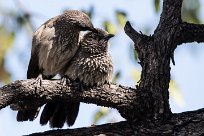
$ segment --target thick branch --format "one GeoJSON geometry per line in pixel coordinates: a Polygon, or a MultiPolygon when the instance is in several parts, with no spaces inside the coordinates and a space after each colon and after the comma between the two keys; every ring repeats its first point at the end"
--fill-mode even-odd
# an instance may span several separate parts
{"type": "Polygon", "coordinates": [[[170,27],[175,25],[179,23],[180,21],[181,23],[181,12],[182,4],[183,0],[163,0],[163,6],[162,13],[160,19],[159,25],[158,25],[156,30],[154,31],[157,31],[164,27],[170,27]]]}
{"type": "Polygon", "coordinates": [[[164,16],[164,18],[169,19],[167,18],[171,16],[173,18],[181,18],[181,12],[182,4],[183,0],[163,0],[163,3],[162,16],[164,16]],[[167,15],[168,13],[168,16],[165,17],[165,15],[167,15]]]}
{"type": "MultiPolygon", "coordinates": [[[[148,117],[150,120],[155,119],[164,118],[168,118],[168,117],[171,113],[169,106],[168,97],[169,99],[168,90],[170,78],[170,59],[171,53],[172,37],[171,38],[167,37],[167,36],[169,32],[170,31],[166,30],[167,34],[164,34],[159,31],[160,33],[155,34],[152,36],[141,35],[140,37],[135,37],[138,39],[133,39],[135,44],[135,50],[137,51],[139,60],[140,60],[140,64],[142,68],[141,81],[138,87],[139,90],[141,90],[140,95],[142,93],[143,96],[147,96],[146,99],[147,100],[143,99],[143,103],[145,100],[145,104],[147,106],[142,108],[146,109],[147,108],[149,112],[143,113],[143,116],[146,121],[148,117]],[[155,114],[150,114],[153,113],[155,114]]],[[[130,22],[127,22],[125,28],[126,33],[127,33],[130,38],[135,36],[134,34],[134,30],[129,23],[130,22]]],[[[138,96],[139,94],[139,93],[137,93],[138,96]]],[[[172,33],[169,34],[172,35],[172,33]]]]}
{"type": "Polygon", "coordinates": [[[137,49],[143,48],[141,47],[146,44],[147,44],[147,43],[151,37],[147,36],[143,34],[141,33],[143,32],[138,33],[131,25],[129,21],[127,21],[124,28],[125,33],[130,37],[135,44],[136,51],[137,50],[139,52],[137,49]]]}
{"type": "Polygon", "coordinates": [[[86,128],[69,129],[59,130],[53,130],[41,133],[37,133],[29,135],[30,136],[74,136],[98,136],[96,135],[105,136],[118,136],[125,135],[129,136],[133,134],[133,130],[132,132],[130,125],[126,122],[121,122],[117,123],[111,123],[102,125],[86,127],[86,128]]]}
{"type": "Polygon", "coordinates": [[[142,35],[135,30],[131,25],[129,21],[127,21],[124,28],[126,34],[135,42],[136,42],[143,37],[142,36],[142,35]]]}
{"type": "Polygon", "coordinates": [[[28,105],[41,105],[52,100],[59,99],[66,99],[75,101],[79,101],[87,103],[91,103],[96,104],[102,106],[110,107],[118,109],[121,113],[125,112],[129,110],[133,110],[134,106],[133,105],[133,100],[135,104],[136,96],[136,90],[132,88],[120,86],[112,84],[110,85],[106,84],[102,86],[98,87],[88,88],[84,89],[82,92],[78,91],[76,91],[77,87],[72,84],[77,84],[75,83],[64,86],[61,84],[59,80],[52,80],[54,81],[46,80],[42,80],[40,88],[36,88],[36,82],[33,78],[28,80],[19,80],[13,83],[7,85],[1,88],[0,89],[0,109],[1,109],[11,104],[20,103],[22,102],[27,104],[28,105]]]}
{"type": "Polygon", "coordinates": [[[113,123],[95,126],[93,126],[85,128],[69,129],[63,130],[53,130],[41,133],[38,133],[32,134],[29,136],[71,136],[75,135],[80,136],[87,135],[91,136],[95,136],[99,135],[99,136],[103,135],[110,136],[115,136],[115,135],[119,136],[140,135],[146,136],[165,135],[174,135],[178,136],[183,135],[181,136],[188,135],[200,135],[204,134],[204,109],[200,109],[200,110],[190,112],[186,112],[177,114],[173,114],[171,118],[168,120],[159,124],[149,124],[147,125],[138,123],[133,125],[133,126],[127,123],[128,122],[123,122],[113,123]]]}
{"type": "Polygon", "coordinates": [[[201,43],[199,42],[204,42],[204,24],[195,24],[183,22],[182,24],[181,22],[180,29],[180,34],[178,38],[177,39],[177,43],[180,44],[185,43],[196,42],[201,43]]]}

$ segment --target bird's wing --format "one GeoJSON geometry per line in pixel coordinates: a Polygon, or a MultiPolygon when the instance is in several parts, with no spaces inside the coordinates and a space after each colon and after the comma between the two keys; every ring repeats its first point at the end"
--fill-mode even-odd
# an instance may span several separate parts
{"type": "Polygon", "coordinates": [[[52,44],[52,39],[54,36],[54,32],[55,34],[53,27],[54,24],[56,19],[58,18],[58,16],[53,18],[52,18],[47,21],[39,27],[36,31],[33,36],[32,43],[31,56],[30,61],[28,67],[27,73],[27,77],[28,79],[33,78],[37,78],[39,74],[42,74],[43,70],[39,65],[40,58],[39,57],[39,53],[40,51],[44,46],[52,44]]]}
{"type": "MultiPolygon", "coordinates": [[[[43,69],[40,65],[40,61],[44,58],[43,57],[47,55],[48,51],[49,50],[44,50],[47,48],[49,49],[50,45],[51,47],[53,42],[52,39],[54,38],[55,34],[54,24],[56,20],[60,16],[56,16],[56,17],[50,19],[39,27],[35,33],[34,33],[32,41],[31,57],[30,60],[28,67],[27,73],[27,77],[28,79],[33,78],[37,78],[41,73],[43,77],[43,79],[50,79],[56,75],[43,75],[44,70],[43,69]],[[44,55],[41,54],[45,53],[44,54],[44,55]]],[[[22,110],[18,111],[17,117],[17,121],[23,121],[30,120],[30,121],[34,120],[37,116],[40,108],[35,108],[28,110],[22,110]]]]}
{"type": "Polygon", "coordinates": [[[31,55],[30,61],[28,66],[27,75],[27,79],[33,78],[37,78],[40,73],[41,75],[41,72],[39,66],[39,58],[37,53],[35,53],[31,55]]]}

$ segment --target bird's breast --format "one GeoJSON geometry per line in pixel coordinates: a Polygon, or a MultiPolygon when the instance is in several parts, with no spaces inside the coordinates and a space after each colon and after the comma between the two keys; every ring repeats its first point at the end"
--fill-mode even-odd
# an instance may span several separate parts
{"type": "Polygon", "coordinates": [[[68,70],[67,68],[66,74],[69,78],[74,79],[72,80],[78,79],[82,82],[87,85],[96,85],[94,84],[100,85],[105,83],[106,82],[110,82],[111,78],[112,80],[112,76],[113,68],[112,61],[109,55],[100,55],[87,57],[83,57],[83,55],[78,55],[80,56],[75,57],[75,59],[71,61],[71,65],[70,63],[68,70]]]}

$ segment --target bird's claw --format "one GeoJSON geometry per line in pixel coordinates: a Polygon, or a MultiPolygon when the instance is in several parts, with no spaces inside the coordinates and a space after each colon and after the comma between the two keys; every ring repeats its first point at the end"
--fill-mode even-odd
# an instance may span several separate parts
{"type": "Polygon", "coordinates": [[[61,85],[64,86],[71,83],[70,79],[66,76],[62,77],[61,81],[61,85]]]}
{"type": "Polygon", "coordinates": [[[78,80],[77,80],[73,82],[73,86],[74,86],[76,91],[81,92],[83,92],[84,88],[82,83],[78,80]]]}
{"type": "Polygon", "coordinates": [[[34,84],[36,85],[36,88],[40,88],[41,87],[43,78],[42,79],[42,74],[40,74],[35,80],[34,84]]]}
{"type": "Polygon", "coordinates": [[[62,86],[64,86],[69,85],[71,90],[75,90],[81,92],[83,91],[83,84],[78,80],[75,81],[71,80],[66,76],[62,77],[62,78],[60,82],[62,86]]]}

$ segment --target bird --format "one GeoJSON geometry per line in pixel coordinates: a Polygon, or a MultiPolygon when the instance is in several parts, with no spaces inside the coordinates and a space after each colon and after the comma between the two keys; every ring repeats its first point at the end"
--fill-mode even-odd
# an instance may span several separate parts
{"type": "MultiPolygon", "coordinates": [[[[32,41],[31,56],[28,67],[27,74],[27,79],[36,78],[37,86],[42,79],[51,79],[62,70],[76,53],[79,47],[80,35],[81,31],[96,31],[89,17],[84,13],[80,11],[76,10],[68,10],[62,14],[54,17],[50,19],[41,25],[34,33],[32,41]]],[[[33,109],[23,110],[19,110],[17,114],[17,121],[33,121],[38,115],[40,107],[34,107],[33,109]]],[[[44,110],[50,111],[55,110],[56,107],[62,103],[55,101],[50,103],[47,103],[44,110]]],[[[72,111],[72,105],[68,105],[70,113],[72,111]]],[[[62,127],[54,123],[53,127],[62,127]]],[[[43,125],[43,121],[41,124],[43,125]]]]}
{"type": "MultiPolygon", "coordinates": [[[[67,66],[63,68],[63,70],[59,73],[61,77],[65,76],[69,79],[73,81],[79,81],[82,85],[87,87],[98,86],[102,85],[106,83],[110,83],[112,78],[113,69],[113,65],[111,57],[109,53],[108,52],[108,40],[115,35],[113,35],[101,29],[97,28],[95,32],[87,32],[83,37],[80,42],[80,44],[79,48],[74,56],[68,64],[67,62],[67,66]]],[[[50,123],[50,126],[53,126],[53,120],[55,117],[60,115],[61,118],[59,118],[55,121],[58,123],[58,126],[63,126],[65,122],[69,125],[67,126],[72,126],[74,123],[77,117],[79,109],[80,103],[81,102],[75,101],[71,102],[67,101],[67,103],[65,101],[61,101],[61,106],[58,105],[58,109],[54,111],[45,111],[45,115],[42,111],[41,120],[45,123],[50,123]],[[70,106],[74,106],[72,109],[75,109],[70,112],[69,111],[70,106]],[[61,110],[60,114],[57,113],[61,110]],[[67,104],[68,103],[69,106],[66,106],[67,104]]]]}
{"type": "Polygon", "coordinates": [[[60,73],[61,77],[66,75],[69,79],[74,80],[79,80],[83,85],[88,86],[99,86],[105,83],[110,83],[111,79],[112,79],[113,65],[112,61],[111,56],[108,52],[108,43],[109,39],[113,37],[115,35],[109,33],[104,30],[97,28],[97,32],[89,32],[83,36],[82,40],[80,42],[80,46],[76,54],[75,55],[65,68],[64,72],[60,73]]]}
{"type": "MultiPolygon", "coordinates": [[[[97,33],[93,32],[88,32],[88,33],[84,35],[83,39],[81,40],[79,49],[68,65],[69,66],[65,67],[64,72],[60,73],[61,76],[66,76],[70,79],[72,80],[76,80],[81,81],[82,85],[90,87],[94,86],[98,86],[102,85],[106,83],[110,83],[112,78],[113,68],[113,63],[111,57],[111,56],[108,52],[108,43],[109,39],[113,37],[114,35],[107,32],[101,29],[97,28],[97,33]]],[[[66,121],[68,122],[70,121],[69,114],[66,121]]],[[[80,105],[80,102],[74,102],[79,105],[80,105]]]]}

